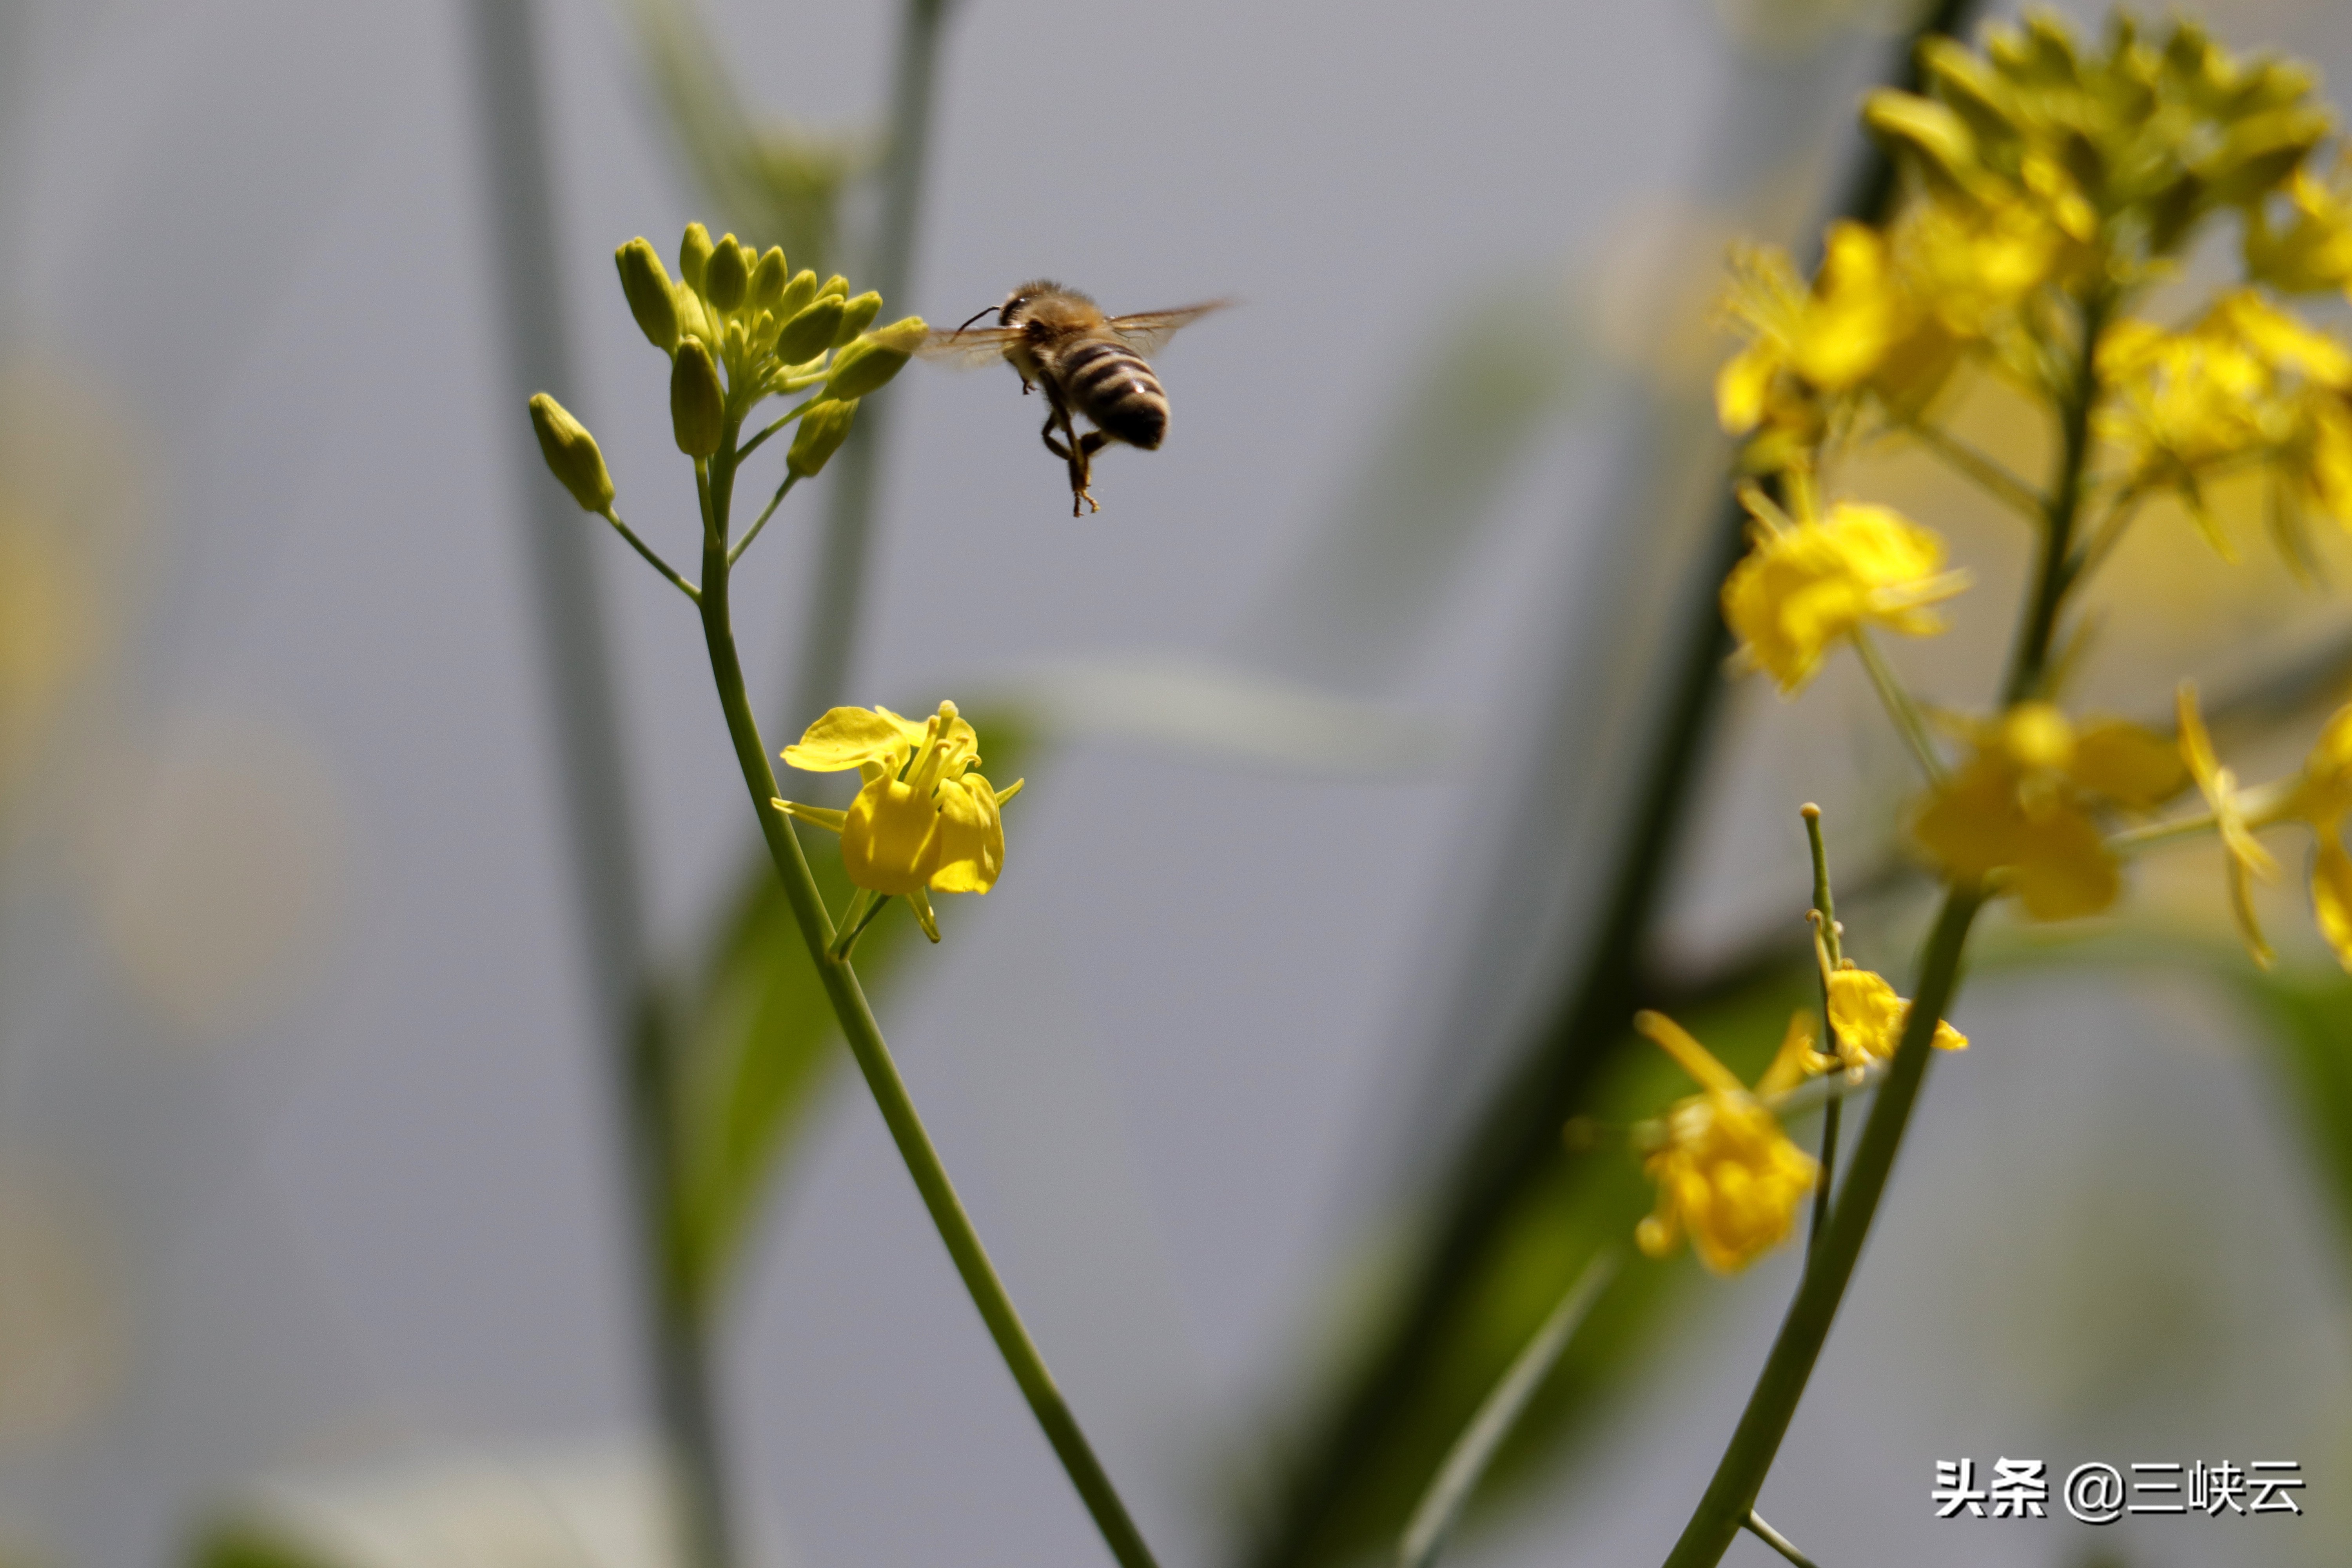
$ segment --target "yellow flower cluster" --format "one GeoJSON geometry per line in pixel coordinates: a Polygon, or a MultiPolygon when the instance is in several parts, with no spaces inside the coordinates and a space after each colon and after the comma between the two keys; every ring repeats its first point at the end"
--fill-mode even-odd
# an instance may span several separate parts
{"type": "Polygon", "coordinates": [[[1657,1205],[1637,1228],[1636,1243],[1651,1258],[1668,1257],[1686,1233],[1703,1264],[1718,1274],[1738,1271],[1788,1236],[1797,1207],[1819,1179],[1819,1164],[1790,1142],[1763,1099],[1793,1088],[1816,1068],[1811,1018],[1801,1012],[1792,1017],[1777,1058],[1752,1091],[1695,1038],[1664,1015],[1644,1011],[1634,1019],[1637,1029],[1665,1049],[1700,1085],[1703,1092],[1677,1102],[1664,1117],[1658,1145],[1644,1162],[1644,1173],[1658,1185],[1657,1205]]]}
{"type": "Polygon", "coordinates": [[[873,892],[907,898],[930,941],[940,937],[928,898],[929,891],[987,893],[1001,872],[1005,847],[999,807],[1021,790],[1024,780],[1000,793],[976,770],[981,761],[976,732],[951,702],[942,702],[937,713],[919,725],[886,709],[834,708],[810,726],[799,742],[782,752],[786,763],[807,772],[860,771],[864,785],[845,813],[776,799],[774,805],[790,816],[841,835],[845,867],[854,885],[873,892]]]}
{"type": "Polygon", "coordinates": [[[2137,319],[2116,323],[2102,340],[2099,362],[2101,379],[2115,390],[2098,422],[2098,431],[2122,458],[2120,482],[2133,493],[2168,491],[2178,496],[2219,553],[2231,559],[2234,551],[2205,506],[2203,485],[2216,476],[2258,462],[2271,469],[2276,518],[2291,561],[2299,560],[2301,520],[2307,509],[2352,525],[2352,350],[2265,301],[2250,289],[2225,294],[2194,324],[2176,332],[2137,319]]]}
{"type": "Polygon", "coordinates": [[[2099,274],[2127,286],[2152,275],[2217,211],[2245,214],[2250,275],[2286,290],[2352,285],[2352,196],[2299,170],[2331,129],[2305,70],[2276,60],[2237,61],[2185,20],[2151,38],[2121,18],[2098,49],[2083,49],[2052,16],[1990,32],[1982,52],[1945,37],[1921,48],[1926,93],[1879,90],[1865,101],[1864,121],[1903,157],[1914,196],[1885,230],[1843,222],[1828,231],[1821,269],[1808,289],[1785,253],[1761,248],[1737,256],[1727,311],[1752,340],[1717,378],[1717,411],[1727,432],[1753,436],[1745,458],[1752,471],[1776,471],[1826,437],[1868,397],[1895,425],[1916,420],[1963,359],[1977,353],[2016,385],[2050,391],[2054,295],[2099,274]],[[2274,220],[2265,215],[2283,200],[2293,211],[2274,220]]]}
{"type": "Polygon", "coordinates": [[[1930,606],[1967,586],[1966,574],[1943,572],[1944,544],[1939,535],[1885,507],[1839,502],[1819,520],[1811,516],[1810,486],[1795,486],[1801,515],[1792,520],[1752,484],[1740,492],[1752,516],[1753,549],[1727,579],[1721,595],[1726,620],[1740,639],[1740,659],[1770,674],[1784,692],[1794,692],[1810,679],[1831,645],[1874,624],[1913,637],[1942,631],[1944,621],[1930,606]]]}
{"type": "Polygon", "coordinates": [[[2116,809],[2147,812],[2185,787],[2188,775],[2170,742],[2136,724],[2107,718],[2078,726],[2050,703],[2022,702],[1994,721],[1961,725],[1973,749],[1971,758],[1932,792],[1913,823],[1913,836],[1955,882],[1979,883],[2000,872],[2032,919],[2061,920],[2094,913],[2112,904],[2121,886],[2117,862],[2102,834],[2099,818],[2116,809]]]}
{"type": "Polygon", "coordinates": [[[2252,205],[2247,213],[2243,254],[2249,278],[2286,294],[2342,289],[2352,296],[2352,163],[2341,160],[2332,176],[2325,180],[2305,169],[2297,169],[2278,197],[2252,205]]]}

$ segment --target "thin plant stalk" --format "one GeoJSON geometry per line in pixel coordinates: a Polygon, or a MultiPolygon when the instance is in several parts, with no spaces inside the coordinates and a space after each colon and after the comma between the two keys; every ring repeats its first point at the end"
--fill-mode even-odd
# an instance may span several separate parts
{"type": "MultiPolygon", "coordinates": [[[[794,703],[786,721],[797,726],[841,701],[856,654],[882,453],[888,437],[892,400],[877,399],[862,406],[850,436],[831,461],[832,490],[819,542],[792,687],[794,703]]],[[[880,211],[874,242],[859,270],[885,300],[898,300],[908,291],[928,165],[940,51],[950,0],[907,0],[902,14],[882,173],[880,211]]]]}
{"type": "Polygon", "coordinates": [[[1797,1568],[1816,1568],[1815,1564],[1784,1535],[1764,1520],[1760,1514],[1752,1510],[1744,1524],[1746,1528],[1797,1568]]]}
{"type": "MultiPolygon", "coordinates": [[[[1927,1071],[1933,1034],[1957,986],[1969,931],[1986,895],[1972,883],[1949,887],[1924,953],[1919,980],[1896,1053],[1872,1108],[1825,1234],[1808,1255],[1803,1276],[1727,1448],[1664,1568],[1713,1568],[1750,1514],[1833,1321],[1870,1228],[1927,1071]]],[[[2101,289],[2080,306],[2080,338],[2061,418],[2062,450],[2046,505],[2048,527],[2003,690],[2004,706],[2041,693],[2063,598],[2068,560],[2084,497],[2097,386],[2094,353],[2114,300],[2101,289]]]]}
{"type": "MultiPolygon", "coordinates": [[[[1807,803],[1801,809],[1814,874],[1813,914],[1827,961],[1833,966],[1843,956],[1818,805],[1807,803]]],[[[1824,1107],[1819,1159],[1820,1172],[1809,1224],[1807,1254],[1822,1240],[1830,1215],[1843,1100],[1831,1099],[1824,1107]]],[[[1827,973],[1822,973],[1819,988],[1824,1033],[1823,1044],[1834,1050],[1827,973]]]]}
{"type": "Polygon", "coordinates": [[[1618,1269],[1620,1259],[1615,1247],[1602,1249],[1583,1269],[1485,1399],[1449,1451],[1412,1516],[1401,1540],[1397,1568],[1431,1568],[1489,1466],[1618,1269]]]}
{"type": "Polygon", "coordinates": [[[998,1350],[1120,1568],[1157,1568],[1151,1553],[1092,1449],[995,1270],[919,1116],[847,955],[832,950],[837,934],[788,816],[774,804],[780,791],[749,700],[731,626],[727,533],[740,418],[730,416],[703,484],[705,538],[699,610],[719,700],[774,869],[837,1021],[929,1215],[998,1350]]]}
{"type": "MultiPolygon", "coordinates": [[[[560,489],[537,481],[520,521],[551,715],[556,781],[595,1021],[622,1128],[637,1272],[643,1283],[646,1356],[667,1467],[677,1491],[681,1560],[691,1568],[729,1568],[732,1562],[721,1434],[716,1415],[707,1328],[680,1289],[669,1246],[676,1203],[672,1072],[643,921],[642,886],[604,616],[589,544],[560,489]]],[[[509,395],[517,405],[540,387],[570,384],[532,0],[476,0],[468,8],[487,181],[509,395]]]]}

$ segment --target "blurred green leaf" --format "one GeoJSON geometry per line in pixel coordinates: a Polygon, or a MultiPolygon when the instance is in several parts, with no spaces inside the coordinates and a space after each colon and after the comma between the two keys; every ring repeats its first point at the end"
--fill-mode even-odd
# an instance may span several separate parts
{"type": "MultiPolygon", "coordinates": [[[[688,1300],[706,1313],[714,1310],[783,1157],[804,1128],[845,1056],[829,1002],[764,851],[753,859],[729,918],[720,924],[680,1035],[677,1212],[673,1253],[688,1300]]],[[[856,949],[857,973],[870,996],[882,997],[894,983],[909,942],[920,946],[917,924],[904,908],[889,908],[867,930],[856,949]]],[[[1019,720],[980,710],[970,715],[982,739],[989,773],[1008,786],[1032,749],[1019,720]]],[[[854,892],[842,864],[837,836],[805,829],[798,835],[828,908],[838,917],[854,892]]],[[[1009,808],[1008,834],[1017,842],[1021,805],[1009,808]]]]}
{"type": "MultiPolygon", "coordinates": [[[[1499,1241],[1436,1339],[1440,1348],[1423,1374],[1406,1386],[1380,1441],[1349,1479],[1311,1554],[1318,1563],[1336,1563],[1391,1545],[1458,1435],[1582,1269],[1605,1247],[1624,1247],[1654,1198],[1635,1154],[1617,1142],[1576,1153],[1565,1147],[1523,1191],[1505,1219],[1499,1241]]],[[[1647,1373],[1678,1298],[1701,1274],[1687,1254],[1661,1264],[1634,1258],[1595,1307],[1498,1453],[1470,1510],[1474,1524],[1552,1472],[1611,1398],[1647,1373]]],[[[1794,1007],[1811,1005],[1814,982],[1807,967],[1793,965],[1747,992],[1681,1019],[1728,1065],[1751,1081],[1768,1065],[1794,1007]]],[[[1619,1128],[1654,1114],[1694,1089],[1672,1060],[1629,1032],[1613,1048],[1591,1105],[1598,1123],[1619,1128]]]]}
{"type": "Polygon", "coordinates": [[[719,208],[724,224],[757,248],[780,244],[794,268],[814,268],[822,278],[838,260],[837,216],[843,189],[875,165],[873,139],[817,134],[758,121],[745,105],[693,0],[629,0],[648,76],[690,174],[719,208]]]}
{"type": "Polygon", "coordinates": [[[230,1523],[212,1529],[200,1537],[189,1556],[190,1568],[353,1568],[353,1564],[320,1556],[307,1548],[268,1532],[265,1528],[241,1523],[230,1523]]]}

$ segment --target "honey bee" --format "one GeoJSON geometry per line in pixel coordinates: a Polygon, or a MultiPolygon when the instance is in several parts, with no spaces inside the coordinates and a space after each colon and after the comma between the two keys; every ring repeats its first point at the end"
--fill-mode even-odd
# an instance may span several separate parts
{"type": "Polygon", "coordinates": [[[1100,510],[1090,492],[1091,457],[1112,440],[1151,451],[1165,437],[1169,415],[1167,395],[1147,360],[1176,330],[1230,301],[1221,300],[1170,310],[1108,318],[1088,296],[1043,279],[1021,284],[998,306],[980,310],[954,331],[935,331],[919,352],[929,356],[976,366],[1001,357],[1020,374],[1024,395],[1035,386],[1044,388],[1049,411],[1041,433],[1045,447],[1067,465],[1075,518],[1084,506],[1100,510]],[[997,326],[973,330],[972,323],[993,312],[997,326]],[[1075,427],[1074,418],[1084,416],[1095,428],[1080,433],[1075,427]]]}

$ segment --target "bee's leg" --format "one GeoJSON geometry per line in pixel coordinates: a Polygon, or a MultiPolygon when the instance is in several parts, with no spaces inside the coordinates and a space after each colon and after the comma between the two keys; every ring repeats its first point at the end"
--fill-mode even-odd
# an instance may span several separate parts
{"type": "Polygon", "coordinates": [[[1073,517],[1080,515],[1081,503],[1097,512],[1101,510],[1090,493],[1090,457],[1107,439],[1098,432],[1087,432],[1083,437],[1076,430],[1066,406],[1061,411],[1064,430],[1068,438],[1067,457],[1074,499],[1073,517]]]}
{"type": "Polygon", "coordinates": [[[1055,431],[1057,425],[1063,423],[1065,416],[1062,409],[1056,405],[1052,407],[1041,430],[1041,437],[1045,444],[1055,456],[1067,462],[1071,459],[1072,451],[1055,437],[1055,431]]]}

